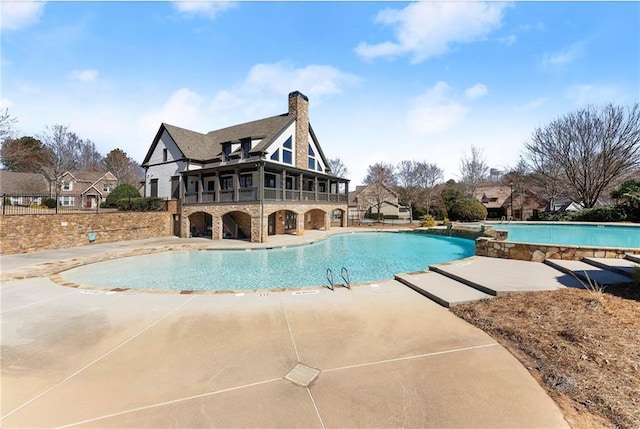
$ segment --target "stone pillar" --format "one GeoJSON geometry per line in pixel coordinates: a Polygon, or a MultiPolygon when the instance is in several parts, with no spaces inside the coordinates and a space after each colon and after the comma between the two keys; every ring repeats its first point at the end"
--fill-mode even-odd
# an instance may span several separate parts
{"type": "Polygon", "coordinates": [[[329,231],[331,228],[331,219],[332,211],[331,209],[327,212],[325,212],[324,217],[324,227],[325,231],[329,231]]]}
{"type": "Polygon", "coordinates": [[[222,220],[222,216],[216,213],[217,214],[212,214],[212,239],[215,240],[221,240],[222,238],[222,227],[223,223],[222,220]]]}
{"type": "Polygon", "coordinates": [[[342,211],[341,224],[342,227],[347,227],[348,225],[348,209],[347,207],[347,211],[342,211]]]}
{"type": "Polygon", "coordinates": [[[295,154],[295,166],[300,169],[306,169],[308,165],[308,149],[309,133],[308,98],[303,94],[298,91],[296,91],[289,94],[289,115],[296,117],[295,134],[295,146],[294,150],[295,154]]]}
{"type": "Polygon", "coordinates": [[[296,235],[298,236],[302,236],[304,235],[305,227],[304,228],[305,222],[305,214],[303,213],[297,213],[296,216],[296,235]]]}

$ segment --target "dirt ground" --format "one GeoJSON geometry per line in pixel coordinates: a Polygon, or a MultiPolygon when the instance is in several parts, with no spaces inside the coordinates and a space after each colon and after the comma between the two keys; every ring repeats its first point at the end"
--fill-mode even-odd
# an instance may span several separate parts
{"type": "Polygon", "coordinates": [[[518,358],[558,404],[571,426],[575,428],[640,428],[640,285],[611,287],[601,291],[566,289],[556,291],[509,295],[490,300],[454,307],[452,312],[487,332],[518,358]]]}

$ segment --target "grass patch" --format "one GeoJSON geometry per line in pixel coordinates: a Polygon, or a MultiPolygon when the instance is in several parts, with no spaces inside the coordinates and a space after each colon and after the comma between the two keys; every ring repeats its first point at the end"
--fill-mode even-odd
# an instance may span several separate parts
{"type": "Polygon", "coordinates": [[[603,427],[636,429],[640,427],[640,285],[608,286],[605,293],[601,290],[566,289],[548,292],[514,294],[474,303],[456,306],[451,310],[457,315],[485,331],[509,350],[530,372],[558,404],[569,423],[575,428],[603,427]]]}

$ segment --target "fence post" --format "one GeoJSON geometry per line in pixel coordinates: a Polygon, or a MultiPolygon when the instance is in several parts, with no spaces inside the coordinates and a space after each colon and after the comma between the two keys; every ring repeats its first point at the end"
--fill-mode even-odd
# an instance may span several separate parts
{"type": "Polygon", "coordinates": [[[55,213],[58,214],[58,210],[59,200],[58,194],[56,191],[55,198],[55,213]]]}
{"type": "Polygon", "coordinates": [[[2,196],[2,214],[5,215],[6,205],[6,197],[4,193],[2,196]]]}

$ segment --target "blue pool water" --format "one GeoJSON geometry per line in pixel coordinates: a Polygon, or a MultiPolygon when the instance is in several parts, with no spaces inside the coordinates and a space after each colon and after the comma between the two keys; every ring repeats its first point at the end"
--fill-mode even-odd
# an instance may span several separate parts
{"type": "Polygon", "coordinates": [[[492,225],[495,230],[508,230],[508,241],[513,242],[535,243],[540,244],[558,244],[582,246],[590,246],[624,248],[640,248],[640,226],[600,225],[554,224],[539,224],[496,224],[492,225]]]}
{"type": "Polygon", "coordinates": [[[348,269],[352,283],[366,282],[392,278],[399,273],[426,270],[430,264],[440,263],[468,257],[474,254],[475,246],[473,241],[464,239],[433,236],[415,233],[359,233],[337,235],[314,244],[279,249],[221,250],[186,251],[143,255],[107,261],[75,268],[61,274],[66,280],[80,284],[107,287],[122,287],[136,289],[189,290],[244,290],[326,285],[326,269],[332,269],[336,283],[341,283],[340,274],[342,266],[348,269]]]}

